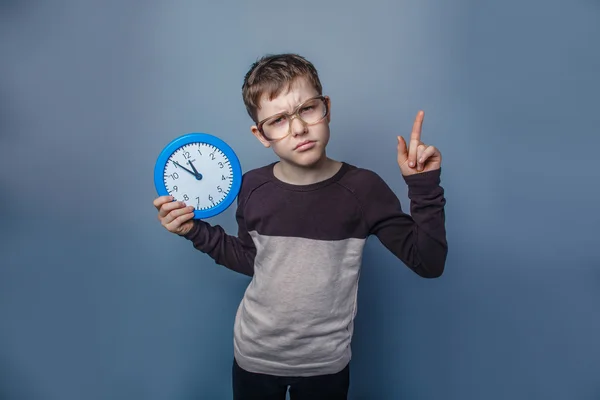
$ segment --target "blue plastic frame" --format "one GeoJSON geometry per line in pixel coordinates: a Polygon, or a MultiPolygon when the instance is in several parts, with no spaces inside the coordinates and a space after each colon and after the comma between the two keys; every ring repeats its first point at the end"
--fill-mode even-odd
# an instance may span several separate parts
{"type": "Polygon", "coordinates": [[[199,132],[193,132],[181,136],[173,140],[165,146],[159,155],[155,164],[154,173],[154,185],[159,196],[165,196],[169,194],[165,185],[163,176],[164,170],[169,159],[173,153],[183,146],[194,143],[204,143],[212,145],[220,149],[231,162],[232,172],[232,184],[231,189],[225,198],[215,207],[205,210],[194,210],[194,219],[203,219],[213,217],[225,211],[233,202],[239,193],[241,187],[242,175],[241,165],[235,152],[226,142],[215,136],[207,133],[199,132]]]}

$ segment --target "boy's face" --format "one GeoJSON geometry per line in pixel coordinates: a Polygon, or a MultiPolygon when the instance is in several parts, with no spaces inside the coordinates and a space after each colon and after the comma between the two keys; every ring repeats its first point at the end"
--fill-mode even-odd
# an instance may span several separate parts
{"type": "MultiPolygon", "coordinates": [[[[330,137],[329,125],[330,119],[329,112],[325,118],[315,124],[307,125],[297,118],[293,118],[290,123],[284,125],[289,127],[289,134],[281,139],[274,141],[267,140],[255,125],[251,127],[251,131],[261,142],[266,147],[271,147],[283,162],[302,167],[311,167],[326,157],[325,149],[330,137]]],[[[305,78],[298,78],[293,83],[288,92],[283,92],[271,101],[265,96],[261,99],[257,117],[259,121],[283,112],[292,113],[298,106],[307,100],[319,95],[317,91],[305,78]]],[[[330,101],[327,97],[325,101],[328,109],[330,108],[330,101]]]]}

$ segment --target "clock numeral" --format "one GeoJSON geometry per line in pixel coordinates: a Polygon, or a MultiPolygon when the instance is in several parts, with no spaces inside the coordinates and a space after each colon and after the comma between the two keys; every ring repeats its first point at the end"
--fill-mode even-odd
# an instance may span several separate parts
{"type": "Polygon", "coordinates": [[[201,151],[202,150],[198,149],[198,153],[201,155],[202,155],[201,151]]]}
{"type": "Polygon", "coordinates": [[[217,186],[217,189],[219,193],[222,193],[223,191],[221,187],[219,186],[217,186]]]}
{"type": "Polygon", "coordinates": [[[186,193],[185,195],[184,193],[183,197],[185,201],[189,200],[189,198],[186,193]]]}
{"type": "Polygon", "coordinates": [[[196,197],[197,203],[197,207],[195,208],[200,209],[200,197],[196,197]]]}
{"type": "Polygon", "coordinates": [[[175,180],[179,178],[179,176],[177,172],[175,172],[169,175],[167,176],[169,176],[173,179],[175,180]]]}
{"type": "Polygon", "coordinates": [[[212,195],[209,195],[208,197],[209,201],[213,202],[214,203],[212,195]]]}
{"type": "Polygon", "coordinates": [[[222,175],[222,180],[226,180],[229,179],[229,176],[225,177],[226,176],[222,175]]]}
{"type": "Polygon", "coordinates": [[[215,160],[215,158],[214,153],[210,153],[209,155],[211,158],[211,160],[215,160]]]}
{"type": "Polygon", "coordinates": [[[184,154],[184,158],[189,159],[191,156],[189,152],[190,151],[185,151],[184,154]]]}
{"type": "Polygon", "coordinates": [[[218,163],[218,164],[221,169],[224,167],[224,164],[221,162],[218,163]]]}
{"type": "Polygon", "coordinates": [[[173,189],[176,193],[178,190],[178,186],[173,186],[173,189]]]}

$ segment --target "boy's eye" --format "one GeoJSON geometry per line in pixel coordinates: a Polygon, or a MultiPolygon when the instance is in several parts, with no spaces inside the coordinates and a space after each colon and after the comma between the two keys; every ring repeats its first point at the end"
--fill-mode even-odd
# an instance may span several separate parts
{"type": "Polygon", "coordinates": [[[276,125],[282,122],[285,118],[283,117],[277,117],[277,118],[270,120],[267,123],[267,125],[272,126],[272,125],[276,125]]]}
{"type": "Polygon", "coordinates": [[[307,106],[302,108],[301,111],[303,113],[311,111],[314,107],[314,106],[310,105],[312,106],[307,106]]]}

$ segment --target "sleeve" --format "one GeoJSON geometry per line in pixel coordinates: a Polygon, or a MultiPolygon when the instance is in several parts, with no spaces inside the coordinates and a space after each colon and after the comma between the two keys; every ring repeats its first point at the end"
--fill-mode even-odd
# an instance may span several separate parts
{"type": "Polygon", "coordinates": [[[444,191],[440,184],[441,169],[404,177],[407,184],[411,215],[406,214],[402,209],[399,199],[382,179],[374,173],[369,185],[368,198],[363,207],[370,234],[376,235],[383,245],[420,276],[426,278],[435,278],[441,276],[444,270],[448,249],[445,225],[445,204],[444,191]]]}
{"type": "Polygon", "coordinates": [[[239,273],[249,276],[253,276],[254,272],[254,260],[256,253],[256,248],[246,228],[244,216],[245,198],[238,196],[237,202],[236,219],[238,226],[238,236],[228,235],[220,225],[213,226],[205,221],[199,220],[194,220],[194,225],[190,232],[183,236],[193,243],[194,248],[209,255],[216,263],[239,273]]]}

